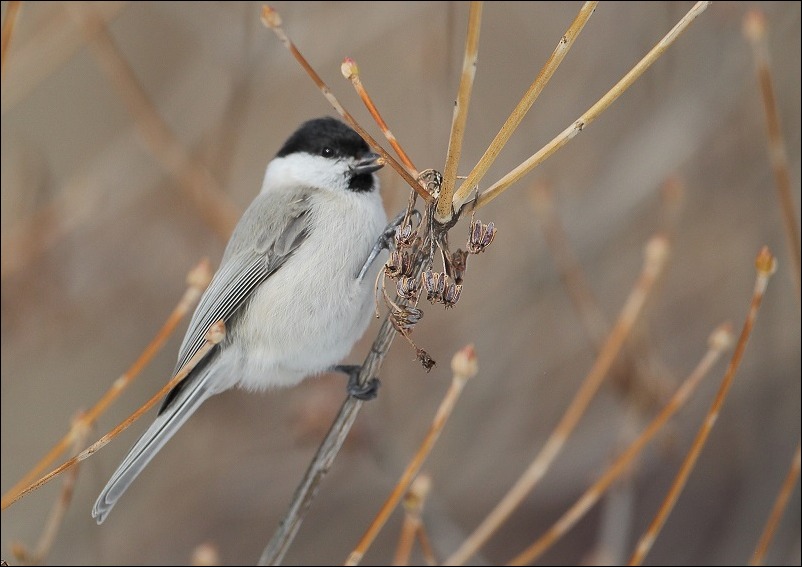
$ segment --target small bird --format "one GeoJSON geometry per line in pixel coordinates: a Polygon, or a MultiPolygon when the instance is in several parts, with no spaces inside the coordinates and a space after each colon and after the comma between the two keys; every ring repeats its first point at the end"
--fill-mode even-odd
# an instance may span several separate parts
{"type": "Polygon", "coordinates": [[[376,173],[384,164],[355,131],[337,119],[326,117],[306,121],[289,137],[267,167],[261,191],[241,217],[227,245],[218,270],[198,304],[180,348],[174,376],[203,345],[208,329],[220,319],[226,322],[226,337],[167,395],[154,422],[137,441],[100,494],[91,513],[100,525],[124,492],[155,455],[207,398],[237,386],[251,391],[295,385],[308,376],[336,369],[349,374],[348,393],[360,399],[374,398],[378,382],[373,380],[361,387],[356,379],[359,367],[335,365],[346,356],[369,324],[374,301],[373,284],[380,263],[375,261],[387,224],[376,173]]]}

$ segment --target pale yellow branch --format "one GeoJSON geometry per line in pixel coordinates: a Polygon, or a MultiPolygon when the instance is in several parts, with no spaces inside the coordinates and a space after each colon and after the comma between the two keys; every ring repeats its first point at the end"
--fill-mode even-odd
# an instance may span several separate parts
{"type": "Polygon", "coordinates": [[[426,499],[431,488],[431,477],[426,474],[419,474],[412,483],[403,500],[403,505],[405,514],[393,562],[393,566],[405,566],[409,564],[409,560],[416,535],[422,532],[422,512],[426,499]]]}
{"type": "Polygon", "coordinates": [[[790,267],[797,290],[798,301],[802,295],[802,262],[800,249],[799,230],[796,215],[797,208],[794,201],[788,156],[781,128],[781,123],[774,91],[766,32],[765,15],[755,8],[747,14],[744,20],[744,33],[752,45],[756,67],[758,81],[762,96],[765,116],[769,158],[775,181],[776,189],[784,225],[789,254],[791,261],[790,267]]]}
{"type": "Polygon", "coordinates": [[[474,187],[478,185],[528,111],[539,96],[573,45],[576,39],[593,13],[598,2],[586,2],[556,46],[549,59],[505,122],[479,161],[468,175],[454,195],[454,208],[458,209],[471,193],[474,187]]]}
{"type": "Polygon", "coordinates": [[[461,154],[467,117],[476,71],[476,65],[478,53],[478,44],[483,2],[470,2],[468,31],[466,40],[462,73],[457,98],[455,102],[446,160],[443,175],[443,180],[439,198],[437,203],[435,217],[439,222],[446,223],[451,220],[453,214],[452,201],[457,174],[457,170],[461,154]]]}
{"type": "MultiPolygon", "coordinates": [[[[694,6],[655,47],[608,92],[572,124],[541,149],[502,178],[482,192],[477,203],[477,208],[485,205],[494,199],[566,144],[591,123],[613,103],[622,94],[660,57],[701,13],[709,6],[710,2],[698,2],[694,6]]],[[[462,187],[455,197],[455,209],[467,201],[472,187],[462,187]]]]}
{"type": "MultiPolygon", "coordinates": [[[[75,486],[80,468],[76,465],[64,479],[58,499],[54,503],[49,513],[42,533],[33,551],[29,551],[20,543],[12,543],[11,546],[13,554],[21,563],[31,565],[41,564],[49,554],[62,525],[73,496],[75,486]]],[[[77,430],[73,440],[72,453],[78,453],[84,445],[90,430],[83,415],[79,414],[73,421],[73,430],[77,430]]]]}

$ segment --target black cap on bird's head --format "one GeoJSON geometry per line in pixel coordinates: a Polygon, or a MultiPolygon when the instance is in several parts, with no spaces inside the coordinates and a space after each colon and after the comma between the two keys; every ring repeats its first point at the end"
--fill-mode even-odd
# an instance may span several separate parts
{"type": "Polygon", "coordinates": [[[357,132],[343,122],[331,117],[325,117],[310,120],[302,124],[287,140],[275,157],[283,157],[296,152],[301,152],[328,157],[350,157],[359,159],[372,152],[367,143],[361,138],[357,132]]]}
{"type": "Polygon", "coordinates": [[[371,174],[383,166],[377,154],[373,153],[368,145],[354,129],[339,120],[329,117],[323,117],[310,120],[302,124],[287,140],[275,156],[279,158],[296,153],[305,153],[332,159],[351,159],[354,163],[350,170],[352,178],[350,188],[355,191],[361,191],[370,190],[373,186],[371,174]]]}

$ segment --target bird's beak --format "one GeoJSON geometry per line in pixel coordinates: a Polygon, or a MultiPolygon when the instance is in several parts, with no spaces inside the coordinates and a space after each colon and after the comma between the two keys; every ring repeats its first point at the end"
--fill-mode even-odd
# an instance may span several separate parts
{"type": "Polygon", "coordinates": [[[363,158],[354,165],[351,169],[354,175],[369,174],[379,170],[384,166],[384,162],[378,154],[372,152],[363,156],[363,158]]]}

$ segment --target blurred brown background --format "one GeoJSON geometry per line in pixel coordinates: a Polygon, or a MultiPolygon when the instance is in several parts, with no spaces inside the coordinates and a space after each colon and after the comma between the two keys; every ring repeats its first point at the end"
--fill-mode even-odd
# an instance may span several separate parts
{"type": "MultiPolygon", "coordinates": [[[[409,345],[397,339],[383,368],[381,396],[365,407],[286,559],[287,564],[340,564],[368,525],[422,438],[450,381],[449,358],[466,343],[475,343],[481,373],[469,384],[426,467],[434,481],[425,521],[441,561],[486,516],[539,450],[594,360],[595,350],[566,293],[530,202],[534,183],[549,183],[556,194],[557,209],[603,313],[613,322],[640,269],[643,244],[666,220],[660,189],[670,177],[683,181],[686,190],[674,226],[672,257],[629,346],[637,371],[623,387],[604,386],[548,475],[475,561],[503,564],[552,524],[657,409],[642,393],[664,400],[702,357],[710,331],[727,319],[740,331],[753,287],[755,255],[765,243],[778,256],[780,269],[772,281],[732,392],[699,461],[647,564],[736,564],[748,561],[800,438],[800,310],[767,153],[763,111],[751,50],[740,29],[747,10],[758,6],[766,12],[775,91],[790,162],[797,223],[800,190],[800,3],[715,2],[641,79],[580,136],[478,215],[499,228],[489,251],[471,260],[462,299],[453,311],[427,305],[414,337],[439,363],[429,375],[420,368],[409,345]]],[[[2,80],[2,489],[9,489],[66,430],[74,413],[94,403],[145,347],[183,292],[186,272],[206,255],[216,267],[226,241],[182,187],[214,186],[241,211],[257,193],[266,162],[301,121],[334,112],[275,36],[259,23],[260,3],[102,2],[85,5],[23,3],[2,80]],[[140,133],[149,118],[130,112],[131,88],[118,89],[122,60],[193,165],[183,183],[163,167],[172,157],[140,133]],[[111,76],[106,66],[110,51],[89,47],[86,14],[102,17],[119,58],[111,76]]],[[[94,499],[151,415],[83,464],[68,514],[47,562],[55,564],[182,564],[204,541],[214,544],[224,564],[254,564],[289,504],[294,489],[344,396],[344,378],[328,374],[293,389],[261,395],[230,392],[207,402],[140,477],[101,528],[89,516],[94,499]]],[[[275,2],[288,33],[349,110],[378,138],[378,131],[338,69],[345,55],[357,59],[365,84],[418,168],[443,167],[464,42],[467,3],[275,2]]],[[[486,187],[567,127],[636,63],[690,9],[691,2],[601,3],[567,58],[485,179],[486,187]]],[[[582,3],[489,2],[485,4],[477,74],[460,174],[466,175],[554,48],[582,3]]],[[[542,559],[550,563],[622,562],[653,517],[721,380],[729,352],[612,498],[604,500],[542,559]]],[[[14,540],[32,545],[59,490],[58,480],[2,512],[2,557],[13,563],[8,545],[14,540]]],[[[186,322],[90,436],[96,439],[150,397],[168,379],[186,322]]],[[[800,499],[798,483],[766,561],[800,564],[800,499]]],[[[365,561],[390,564],[402,515],[397,511],[365,561]]],[[[407,199],[404,184],[387,168],[381,173],[387,209],[394,214],[407,199]]],[[[347,362],[361,362],[378,327],[374,324],[347,362]]]]}

